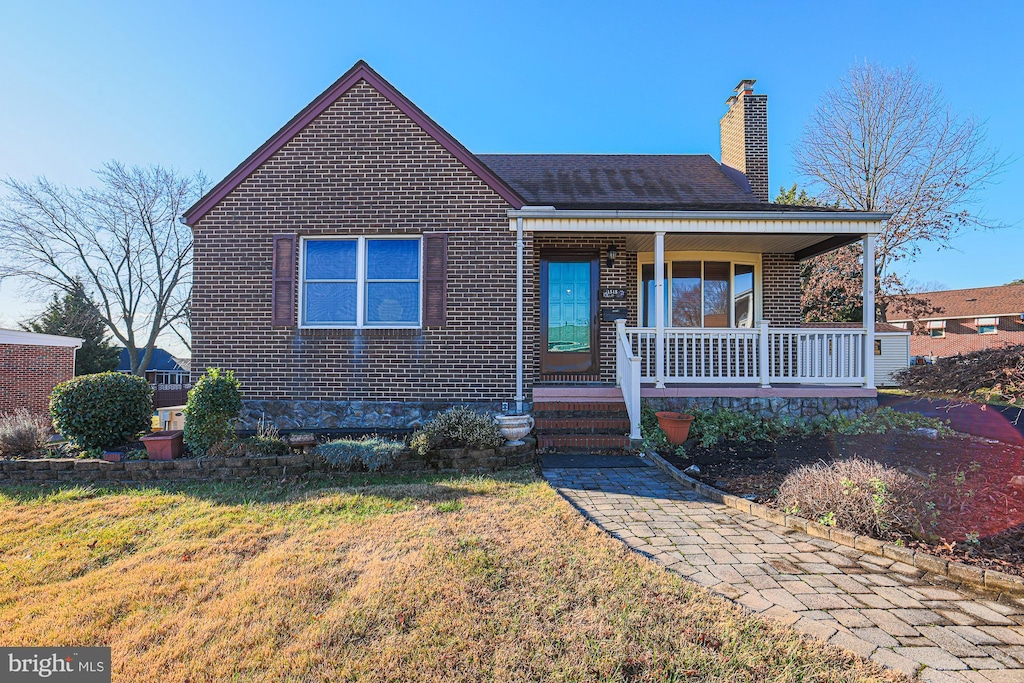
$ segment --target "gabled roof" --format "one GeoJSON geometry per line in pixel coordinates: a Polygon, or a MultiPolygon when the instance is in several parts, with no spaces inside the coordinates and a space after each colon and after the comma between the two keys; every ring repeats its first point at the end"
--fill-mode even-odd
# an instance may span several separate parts
{"type": "Polygon", "coordinates": [[[908,308],[908,300],[920,302],[920,306],[914,306],[915,310],[926,310],[919,320],[934,320],[1004,316],[1016,316],[1024,313],[1024,285],[1005,285],[999,286],[918,293],[893,297],[887,311],[888,322],[901,322],[911,320],[912,313],[908,308]]]}
{"type": "Polygon", "coordinates": [[[532,206],[550,206],[565,210],[598,209],[679,210],[720,208],[724,210],[766,210],[774,206],[761,201],[753,193],[744,175],[721,165],[709,155],[570,154],[480,154],[479,158],[532,206]]]}
{"type": "MultiPolygon", "coordinates": [[[[159,348],[154,348],[146,372],[181,372],[186,371],[169,352],[159,348]]],[[[127,348],[121,348],[119,364],[117,370],[119,372],[130,372],[130,362],[127,348]]]]}
{"type": "Polygon", "coordinates": [[[360,60],[347,72],[308,105],[197,202],[184,213],[185,224],[192,225],[197,221],[240,184],[264,162],[285,145],[299,132],[345,93],[361,81],[365,81],[417,124],[517,210],[524,205],[523,199],[488,167],[482,163],[459,142],[371,68],[365,61],[360,60]]]}

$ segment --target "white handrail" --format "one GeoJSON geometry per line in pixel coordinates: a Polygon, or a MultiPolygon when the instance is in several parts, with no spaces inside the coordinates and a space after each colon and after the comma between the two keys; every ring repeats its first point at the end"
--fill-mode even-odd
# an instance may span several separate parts
{"type": "Polygon", "coordinates": [[[617,320],[616,325],[617,369],[617,383],[622,392],[630,422],[630,438],[636,440],[641,438],[640,427],[641,358],[634,354],[630,338],[627,334],[624,320],[617,320]]]}

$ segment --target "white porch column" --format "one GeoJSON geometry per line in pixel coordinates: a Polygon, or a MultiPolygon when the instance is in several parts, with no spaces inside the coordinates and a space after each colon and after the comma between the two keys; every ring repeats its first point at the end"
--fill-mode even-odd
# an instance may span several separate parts
{"type": "Polygon", "coordinates": [[[516,358],[515,398],[517,416],[523,414],[524,392],[524,357],[523,323],[524,313],[524,303],[523,299],[524,289],[524,250],[523,217],[517,217],[516,224],[516,358]]]}
{"type": "Polygon", "coordinates": [[[875,324],[875,246],[876,236],[872,234],[866,234],[863,240],[863,323],[865,328],[864,369],[864,387],[871,389],[875,388],[874,372],[875,324]]]}
{"type": "Polygon", "coordinates": [[[656,354],[656,388],[665,388],[665,322],[666,318],[665,303],[665,232],[655,232],[655,290],[654,294],[655,300],[656,354]]]}

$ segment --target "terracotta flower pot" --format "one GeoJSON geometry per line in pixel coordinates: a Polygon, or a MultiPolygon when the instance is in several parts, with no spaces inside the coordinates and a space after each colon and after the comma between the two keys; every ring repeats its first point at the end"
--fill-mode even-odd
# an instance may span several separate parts
{"type": "Polygon", "coordinates": [[[171,460],[181,455],[182,451],[183,432],[177,430],[173,431],[166,431],[160,432],[146,436],[141,439],[146,447],[148,456],[150,460],[171,460]]]}
{"type": "Polygon", "coordinates": [[[676,412],[663,411],[656,413],[659,426],[665,433],[670,444],[676,446],[681,445],[687,440],[691,424],[695,418],[691,415],[684,414],[676,412]]]}

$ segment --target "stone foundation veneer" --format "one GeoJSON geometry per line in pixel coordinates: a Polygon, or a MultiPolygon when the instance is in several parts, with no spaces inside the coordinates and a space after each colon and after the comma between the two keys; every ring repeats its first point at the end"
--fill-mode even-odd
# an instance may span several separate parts
{"type": "Polygon", "coordinates": [[[657,410],[684,411],[689,408],[696,408],[703,411],[722,409],[749,413],[766,418],[822,418],[837,414],[847,418],[855,418],[877,407],[877,398],[867,397],[722,397],[652,397],[643,399],[657,410]]]}
{"type": "MultiPolygon", "coordinates": [[[[350,401],[266,401],[248,400],[244,402],[238,427],[242,430],[255,430],[261,418],[281,431],[324,429],[415,429],[435,415],[456,405],[465,405],[479,412],[492,415],[515,409],[511,402],[508,410],[502,411],[502,402],[478,401],[468,401],[459,403],[415,401],[404,402],[350,401]]],[[[528,403],[524,405],[524,412],[528,412],[532,405],[528,403]]]]}

